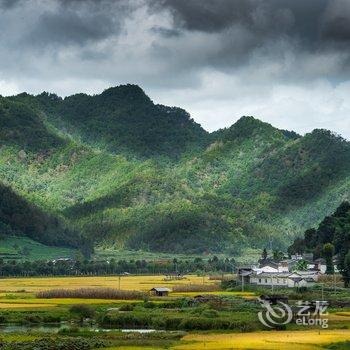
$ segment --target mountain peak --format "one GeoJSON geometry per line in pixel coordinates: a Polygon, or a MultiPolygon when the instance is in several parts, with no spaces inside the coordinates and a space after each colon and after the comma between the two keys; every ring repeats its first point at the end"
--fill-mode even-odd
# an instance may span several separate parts
{"type": "Polygon", "coordinates": [[[271,125],[262,121],[251,116],[244,116],[239,119],[231,126],[228,128],[221,129],[212,134],[218,136],[224,140],[244,139],[253,137],[259,135],[266,134],[270,134],[279,131],[279,130],[275,128],[271,125]]]}
{"type": "Polygon", "coordinates": [[[103,91],[99,96],[103,98],[107,98],[116,101],[121,100],[131,102],[137,102],[152,103],[151,99],[147,96],[143,89],[137,85],[133,84],[128,84],[124,85],[120,85],[115,87],[111,87],[103,91]]]}

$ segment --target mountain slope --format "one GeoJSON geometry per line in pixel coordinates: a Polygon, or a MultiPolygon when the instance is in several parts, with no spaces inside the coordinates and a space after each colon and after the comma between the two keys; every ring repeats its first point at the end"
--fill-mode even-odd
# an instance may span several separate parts
{"type": "Polygon", "coordinates": [[[13,145],[17,147],[29,149],[33,150],[48,149],[52,147],[56,147],[65,143],[58,137],[47,129],[38,115],[30,107],[23,103],[15,102],[0,96],[0,144],[9,145],[13,145]]]}
{"type": "Polygon", "coordinates": [[[36,96],[25,94],[3,99],[8,103],[25,108],[31,116],[31,123],[12,112],[13,124],[4,122],[10,131],[25,130],[31,125],[45,135],[34,139],[30,131],[21,139],[1,137],[0,176],[30,202],[64,219],[66,225],[79,228],[88,240],[93,239],[96,244],[121,248],[177,252],[194,252],[225,251],[235,255],[244,246],[263,247],[268,239],[277,247],[285,247],[308,227],[316,224],[350,196],[350,150],[349,143],[325,130],[317,130],[304,136],[275,128],[252,117],[243,117],[229,128],[209,134],[191,120],[185,111],[153,104],[140,88],[128,85],[109,89],[99,95],[91,96],[80,94],[61,99],[55,95],[46,93],[36,96]],[[20,142],[26,138],[38,145],[20,142]]]}
{"type": "Polygon", "coordinates": [[[0,184],[0,232],[2,236],[10,236],[14,235],[21,236],[25,236],[48,245],[67,246],[75,247],[79,245],[79,233],[65,227],[61,221],[55,217],[44,212],[22,198],[5,185],[0,184]]]}
{"type": "Polygon", "coordinates": [[[77,94],[61,99],[49,94],[42,94],[36,97],[32,103],[47,113],[49,119],[54,125],[90,145],[100,147],[115,153],[122,153],[133,156],[142,157],[157,156],[178,157],[185,151],[193,151],[203,146],[206,142],[207,132],[191,119],[188,113],[180,108],[155,105],[139,86],[133,85],[123,85],[118,87],[110,88],[99,95],[90,96],[85,94],[77,94]]]}

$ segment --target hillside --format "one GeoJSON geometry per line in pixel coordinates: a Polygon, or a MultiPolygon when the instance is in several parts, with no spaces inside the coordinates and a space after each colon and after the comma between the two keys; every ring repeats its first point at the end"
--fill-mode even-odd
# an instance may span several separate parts
{"type": "Polygon", "coordinates": [[[193,151],[205,145],[208,133],[190,118],[189,114],[183,109],[154,104],[141,88],[135,85],[124,85],[110,88],[99,95],[90,96],[85,94],[76,94],[63,99],[51,94],[44,93],[31,99],[27,95],[15,97],[19,101],[28,100],[38,111],[45,111],[49,121],[58,128],[87,144],[104,149],[114,153],[122,153],[136,157],[162,156],[169,157],[178,157],[185,151],[193,151]]]}
{"type": "Polygon", "coordinates": [[[0,184],[0,233],[3,238],[14,236],[25,236],[42,243],[49,245],[77,247],[80,242],[79,232],[75,232],[63,225],[61,221],[57,218],[44,212],[35,206],[29,203],[5,185],[0,184]]]}
{"type": "Polygon", "coordinates": [[[46,150],[63,144],[63,140],[46,128],[38,113],[35,113],[31,107],[24,103],[14,102],[0,96],[0,145],[11,145],[36,151],[41,150],[46,150]]]}
{"type": "Polygon", "coordinates": [[[308,227],[315,225],[334,210],[344,200],[349,198],[350,144],[327,130],[317,130],[304,136],[277,128],[251,117],[243,117],[230,127],[210,134],[194,123],[186,112],[181,109],[155,105],[138,86],[128,85],[108,89],[101,94],[93,96],[78,94],[63,99],[55,95],[46,93],[36,96],[25,94],[1,99],[7,103],[27,112],[25,119],[22,113],[7,112],[0,114],[0,121],[7,129],[5,136],[1,133],[0,176],[19,194],[43,210],[61,218],[68,227],[78,228],[88,241],[92,240],[100,246],[182,253],[223,252],[236,254],[244,247],[264,247],[269,240],[276,247],[285,247],[308,227]]]}

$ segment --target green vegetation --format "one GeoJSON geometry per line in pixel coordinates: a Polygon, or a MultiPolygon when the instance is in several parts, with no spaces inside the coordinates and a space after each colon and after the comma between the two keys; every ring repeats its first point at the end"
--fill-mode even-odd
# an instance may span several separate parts
{"type": "Polygon", "coordinates": [[[76,255],[76,250],[68,248],[60,247],[47,246],[42,244],[27,237],[9,236],[1,239],[0,250],[0,259],[7,260],[18,260],[16,261],[25,260],[29,261],[48,260],[53,260],[59,258],[74,258],[76,255]]]}
{"type": "Polygon", "coordinates": [[[0,135],[0,184],[8,198],[10,213],[19,208],[30,208],[28,217],[20,212],[21,220],[0,210],[1,236],[22,235],[50,245],[79,246],[85,256],[90,257],[93,244],[99,250],[133,250],[197,255],[212,252],[239,256],[246,247],[261,248],[270,240],[274,249],[281,250],[306,229],[315,225],[334,210],[344,198],[349,197],[350,144],[327,130],[317,130],[303,137],[291,132],[277,129],[252,117],[243,117],[231,127],[209,134],[193,121],[186,112],[181,109],[155,105],[138,86],[128,85],[109,89],[100,95],[92,96],[79,94],[65,98],[46,93],[36,96],[25,94],[1,99],[0,124],[5,126],[0,135]]]}
{"type": "MultiPolygon", "coordinates": [[[[80,237],[78,232],[74,232],[70,229],[64,226],[61,221],[51,215],[44,212],[19,196],[9,188],[0,184],[0,232],[1,236],[20,235],[25,236],[49,245],[55,245],[57,246],[64,245],[73,247],[78,245],[80,237]]],[[[23,255],[28,255],[23,252],[23,255]]],[[[23,249],[27,249],[25,246],[23,249]]]]}
{"type": "Polygon", "coordinates": [[[312,252],[315,258],[322,257],[326,258],[327,268],[327,273],[333,273],[334,269],[332,260],[334,253],[337,255],[337,267],[342,272],[345,285],[348,286],[350,282],[350,202],[343,202],[331,216],[326,216],[319,225],[317,229],[313,228],[306,230],[303,238],[297,238],[294,242],[288,249],[290,253],[312,252]]]}

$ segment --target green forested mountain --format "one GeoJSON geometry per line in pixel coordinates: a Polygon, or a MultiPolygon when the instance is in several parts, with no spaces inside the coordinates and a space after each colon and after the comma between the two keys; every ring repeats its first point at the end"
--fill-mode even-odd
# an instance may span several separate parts
{"type": "Polygon", "coordinates": [[[69,227],[80,232],[96,244],[121,248],[176,252],[226,251],[235,253],[245,246],[264,247],[267,241],[272,241],[275,247],[285,247],[308,227],[316,225],[324,216],[330,214],[350,193],[350,143],[326,130],[316,130],[302,137],[295,133],[277,129],[252,117],[243,117],[229,128],[207,133],[181,109],[155,105],[138,86],[128,85],[108,89],[99,95],[91,96],[78,94],[63,99],[55,95],[46,93],[36,96],[25,94],[0,99],[3,106],[0,113],[0,177],[27,201],[60,218],[69,227]]]}
{"type": "Polygon", "coordinates": [[[108,89],[99,95],[91,96],[84,94],[76,94],[63,99],[55,95],[44,93],[34,98],[25,94],[14,98],[18,101],[28,101],[39,112],[45,112],[49,121],[58,128],[89,145],[117,153],[139,157],[159,156],[178,157],[185,151],[189,152],[203,146],[207,143],[207,132],[191,119],[188,113],[183,109],[154,104],[141,88],[135,85],[124,85],[108,89]]]}

